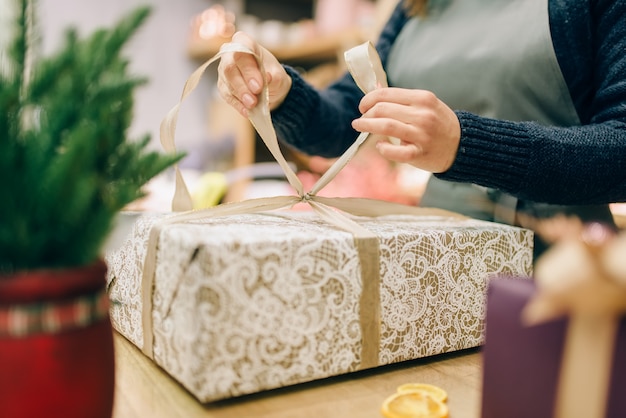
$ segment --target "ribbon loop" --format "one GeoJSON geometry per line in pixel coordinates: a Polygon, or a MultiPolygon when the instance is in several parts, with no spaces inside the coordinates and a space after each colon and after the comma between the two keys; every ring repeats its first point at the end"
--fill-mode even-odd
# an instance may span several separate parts
{"type": "MultiPolygon", "coordinates": [[[[286,160],[280,149],[277,136],[270,118],[268,86],[264,79],[263,89],[259,96],[259,104],[249,112],[249,119],[255,129],[272,155],[281,167],[289,183],[299,196],[305,195],[301,181],[286,160]]],[[[218,53],[197,69],[186,82],[179,102],[167,115],[162,122],[160,128],[161,144],[166,152],[175,152],[175,133],[178,116],[182,103],[198,85],[201,78],[208,67],[226,53],[246,53],[255,56],[264,78],[265,74],[261,57],[253,51],[244,45],[235,43],[224,43],[218,53]]],[[[368,41],[345,52],[344,56],[348,69],[358,86],[365,93],[379,87],[387,87],[387,79],[379,57],[372,43],[368,41]]],[[[355,141],[316,182],[307,194],[313,196],[334,179],[337,174],[343,169],[354,156],[369,136],[369,133],[361,133],[355,141]]],[[[176,174],[175,191],[172,203],[172,210],[176,212],[191,210],[192,206],[191,196],[184,179],[177,165],[176,174]]],[[[303,201],[311,200],[304,197],[303,201]]]]}
{"type": "Polygon", "coordinates": [[[368,93],[378,88],[388,86],[387,77],[382,65],[380,58],[374,46],[371,42],[366,42],[349,50],[344,53],[344,58],[349,71],[359,87],[364,93],[368,93]]]}

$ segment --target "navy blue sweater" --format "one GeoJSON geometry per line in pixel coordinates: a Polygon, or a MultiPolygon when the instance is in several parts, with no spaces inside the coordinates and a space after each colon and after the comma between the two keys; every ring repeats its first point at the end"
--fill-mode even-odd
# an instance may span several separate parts
{"type": "MultiPolygon", "coordinates": [[[[560,204],[594,204],[626,201],[626,0],[549,0],[549,18],[554,49],[582,126],[562,127],[548,127],[532,122],[513,122],[486,118],[460,110],[455,110],[461,125],[461,141],[454,164],[447,172],[435,174],[441,179],[473,183],[502,190],[523,199],[560,204]]],[[[351,127],[351,121],[359,116],[358,104],[363,95],[348,74],[321,92],[313,89],[293,69],[286,67],[293,80],[292,89],[281,106],[271,114],[280,139],[308,154],[332,157],[340,155],[358,135],[351,127]]],[[[399,4],[383,30],[376,46],[384,65],[394,40],[408,18],[399,4]]]]}

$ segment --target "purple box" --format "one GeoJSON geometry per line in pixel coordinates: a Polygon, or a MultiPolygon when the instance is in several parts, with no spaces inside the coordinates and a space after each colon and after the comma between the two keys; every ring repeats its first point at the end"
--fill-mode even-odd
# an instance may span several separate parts
{"type": "MultiPolygon", "coordinates": [[[[551,322],[536,326],[526,327],[521,322],[521,312],[535,291],[535,283],[528,279],[500,278],[491,281],[488,290],[486,320],[486,337],[483,349],[483,359],[482,418],[548,418],[553,416],[560,363],[567,323],[566,319],[551,322]]],[[[606,418],[626,418],[626,317],[620,323],[615,349],[606,418]]]]}

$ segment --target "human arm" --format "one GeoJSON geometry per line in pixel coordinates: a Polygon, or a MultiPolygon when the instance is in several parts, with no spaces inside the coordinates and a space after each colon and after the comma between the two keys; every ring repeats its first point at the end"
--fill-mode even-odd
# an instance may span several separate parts
{"type": "Polygon", "coordinates": [[[551,127],[529,122],[512,122],[485,118],[459,111],[451,118],[451,110],[432,99],[429,106],[420,98],[427,92],[407,91],[414,95],[413,101],[404,101],[396,97],[385,97],[379,90],[364,97],[361,107],[365,118],[381,118],[378,128],[370,121],[355,121],[356,129],[400,137],[408,146],[403,147],[385,143],[379,148],[382,154],[397,161],[408,162],[434,172],[442,179],[475,183],[509,192],[523,199],[569,204],[602,203],[626,200],[625,172],[626,134],[624,127],[626,107],[626,73],[621,69],[626,68],[624,51],[626,38],[623,22],[626,17],[624,3],[604,0],[599,1],[551,0],[549,4],[554,48],[582,126],[551,127]],[[459,127],[460,131],[433,126],[433,119],[459,127]],[[419,116],[412,119],[400,118],[410,111],[419,116]],[[411,133],[422,132],[419,136],[404,136],[411,133]],[[414,108],[401,111],[399,105],[414,108]]]}
{"type": "Polygon", "coordinates": [[[498,188],[526,199],[561,204],[594,204],[626,201],[626,70],[626,24],[626,3],[607,0],[558,0],[550,2],[550,19],[554,48],[566,82],[581,121],[581,126],[563,127],[547,127],[532,122],[518,123],[491,120],[458,111],[462,134],[456,160],[449,170],[436,176],[446,180],[470,181],[484,186],[498,188]]]}

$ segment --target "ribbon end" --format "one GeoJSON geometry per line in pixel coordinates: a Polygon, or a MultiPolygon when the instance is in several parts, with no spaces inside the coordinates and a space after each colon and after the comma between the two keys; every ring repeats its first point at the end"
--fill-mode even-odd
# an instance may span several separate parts
{"type": "Polygon", "coordinates": [[[176,165],[176,178],[175,191],[174,196],[172,202],[172,211],[176,212],[180,212],[192,210],[193,206],[191,195],[183,178],[179,168],[176,165]]]}

